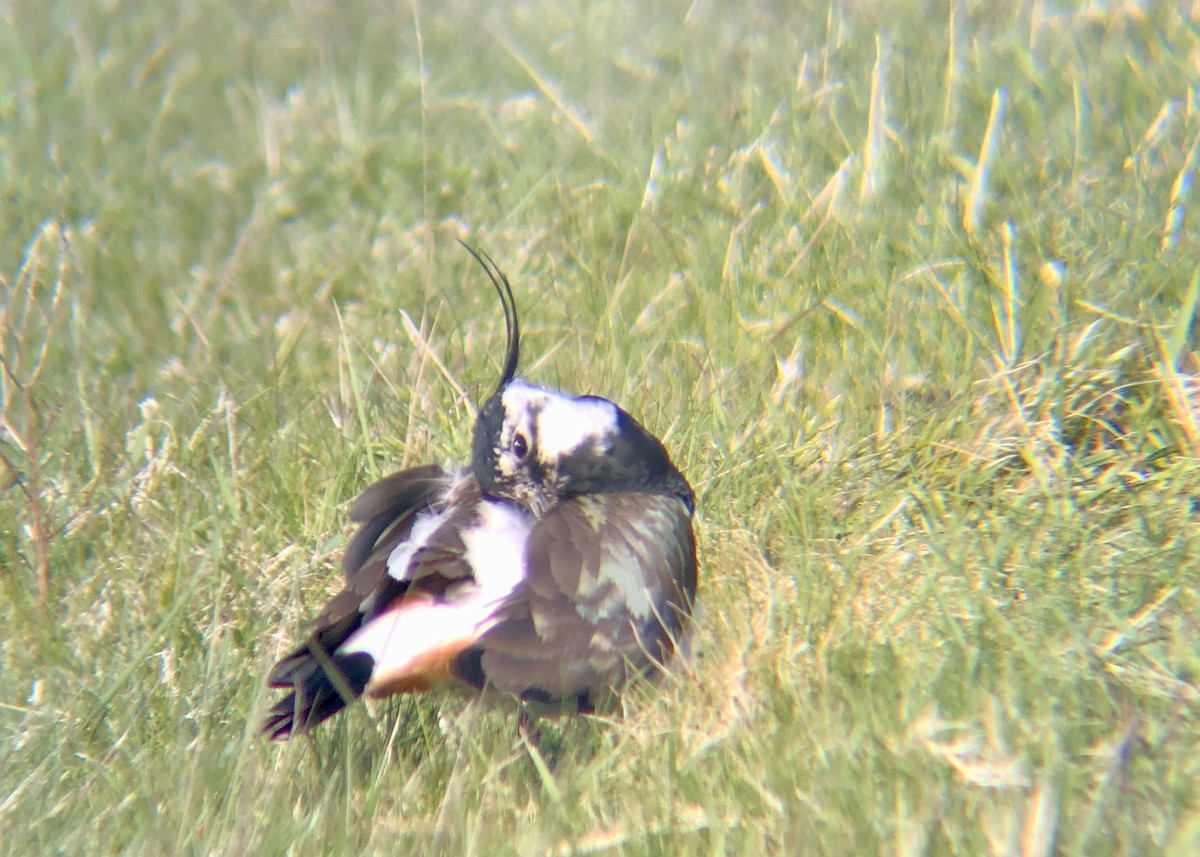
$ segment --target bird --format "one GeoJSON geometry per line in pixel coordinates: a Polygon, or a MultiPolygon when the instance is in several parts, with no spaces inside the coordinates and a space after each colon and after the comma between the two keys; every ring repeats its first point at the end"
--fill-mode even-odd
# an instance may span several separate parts
{"type": "Polygon", "coordinates": [[[501,301],[507,341],[498,385],[476,414],[469,465],[454,467],[429,464],[398,471],[370,485],[350,504],[349,518],[360,526],[344,548],[342,587],[309,624],[301,642],[270,669],[267,685],[289,691],[268,709],[260,733],[274,741],[305,734],[361,697],[378,698],[448,686],[515,697],[532,708],[592,714],[611,705],[634,677],[663,673],[688,630],[697,590],[694,492],[658,438],[613,402],[595,395],[576,395],[536,385],[519,376],[520,326],[511,284],[491,256],[460,241],[486,273],[501,301]]]}

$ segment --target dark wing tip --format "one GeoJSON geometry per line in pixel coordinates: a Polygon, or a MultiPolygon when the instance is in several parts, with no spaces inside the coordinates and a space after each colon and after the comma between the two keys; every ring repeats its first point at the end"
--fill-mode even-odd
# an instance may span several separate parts
{"type": "Polygon", "coordinates": [[[295,689],[277,702],[269,709],[259,729],[260,734],[272,740],[285,740],[295,734],[303,734],[340,711],[362,694],[370,678],[374,665],[374,659],[362,652],[346,655],[335,655],[327,660],[334,671],[332,676],[323,668],[317,667],[302,679],[297,678],[293,685],[295,689]]]}
{"type": "Polygon", "coordinates": [[[519,343],[520,335],[516,304],[508,279],[495,262],[487,253],[473,247],[460,239],[459,243],[470,253],[486,272],[500,298],[505,318],[507,340],[505,357],[500,380],[497,386],[497,392],[503,389],[515,377],[519,361],[519,343]]]}
{"type": "Polygon", "coordinates": [[[281,699],[271,707],[260,726],[258,734],[271,740],[285,740],[292,736],[296,712],[296,693],[294,692],[281,699]]]}

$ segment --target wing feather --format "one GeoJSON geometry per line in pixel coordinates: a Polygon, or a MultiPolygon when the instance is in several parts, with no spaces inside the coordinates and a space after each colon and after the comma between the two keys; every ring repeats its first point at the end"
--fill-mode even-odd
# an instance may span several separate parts
{"type": "Polygon", "coordinates": [[[474,650],[458,662],[460,679],[539,700],[587,699],[621,684],[633,673],[648,672],[670,655],[690,613],[696,585],[696,559],[689,507],[678,496],[644,493],[588,495],[564,502],[536,523],[528,541],[526,578],[501,608],[494,626],[480,637],[474,650]]]}
{"type": "Polygon", "coordinates": [[[343,570],[347,579],[351,579],[362,570],[381,543],[394,545],[405,538],[411,530],[416,514],[432,505],[446,491],[451,474],[438,465],[425,465],[395,473],[381,479],[364,489],[352,503],[349,512],[350,520],[363,524],[348,543],[343,556],[343,570]]]}
{"type": "Polygon", "coordinates": [[[274,666],[267,679],[275,687],[289,687],[319,668],[320,658],[312,651],[318,646],[327,658],[369,618],[390,605],[420,578],[424,588],[433,592],[444,591],[448,583],[469,573],[469,569],[454,550],[455,529],[463,512],[452,510],[411,559],[406,569],[389,570],[389,559],[396,548],[412,536],[414,524],[422,513],[435,514],[455,503],[463,495],[479,495],[474,480],[439,467],[425,466],[395,473],[369,486],[351,505],[351,519],[363,522],[346,551],[344,586],[308,625],[304,641],[274,666]]]}

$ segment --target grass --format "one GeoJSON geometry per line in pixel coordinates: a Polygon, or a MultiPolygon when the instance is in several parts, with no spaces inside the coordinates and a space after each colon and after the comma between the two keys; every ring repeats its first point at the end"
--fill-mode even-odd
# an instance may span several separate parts
{"type": "Polygon", "coordinates": [[[1195,353],[1200,261],[1192,183],[1200,150],[1197,12],[1165,4],[948,3],[624,4],[258,4],[16,3],[0,12],[0,332],[4,362],[0,523],[0,842],[8,853],[887,854],[1194,854],[1200,845],[1199,380],[1195,353]],[[348,498],[400,465],[465,458],[473,407],[493,384],[503,336],[499,307],[457,237],[491,252],[512,278],[523,315],[528,377],[616,399],[662,436],[698,490],[702,587],[693,658],[659,686],[635,688],[622,717],[549,722],[539,751],[521,741],[510,708],[447,694],[361,706],[305,741],[269,746],[254,737],[266,669],[335,582],[348,498]]]}

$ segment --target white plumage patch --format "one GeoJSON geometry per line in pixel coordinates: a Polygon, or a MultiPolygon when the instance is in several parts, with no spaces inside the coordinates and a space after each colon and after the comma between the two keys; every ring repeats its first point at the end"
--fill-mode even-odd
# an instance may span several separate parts
{"type": "Polygon", "coordinates": [[[411,560],[416,551],[423,547],[436,530],[442,525],[448,516],[448,512],[434,513],[426,511],[417,515],[408,539],[396,545],[387,558],[387,573],[391,578],[402,581],[409,577],[411,560]]]}
{"type": "Polygon", "coordinates": [[[382,684],[401,684],[406,680],[413,681],[445,664],[451,658],[468,647],[487,627],[487,619],[495,608],[495,602],[486,598],[478,591],[456,602],[438,602],[426,599],[410,602],[381,614],[353,634],[338,650],[339,654],[366,653],[374,660],[371,677],[366,689],[369,693],[382,684]]]}
{"type": "Polygon", "coordinates": [[[587,445],[595,445],[601,449],[607,448],[610,438],[617,432],[617,410],[612,403],[602,399],[577,399],[558,396],[550,399],[538,417],[538,450],[540,458],[547,463],[560,459],[572,451],[587,445]]]}
{"type": "Polygon", "coordinates": [[[525,546],[534,522],[531,516],[510,504],[488,500],[481,503],[479,524],[463,531],[461,535],[466,548],[466,559],[475,571],[476,581],[480,589],[494,598],[507,596],[525,576],[525,546]]]}
{"type": "MultiPolygon", "coordinates": [[[[355,632],[337,650],[338,654],[366,653],[375,661],[367,691],[375,687],[420,678],[424,671],[445,663],[492,626],[497,607],[525,577],[525,545],[534,521],[512,505],[484,500],[480,505],[479,521],[460,533],[466,548],[465,558],[474,571],[475,581],[454,592],[444,601],[430,597],[412,598],[384,611],[355,632]]],[[[443,515],[431,515],[416,521],[411,538],[393,551],[389,559],[389,575],[404,580],[412,555],[443,521],[443,515]]]]}

